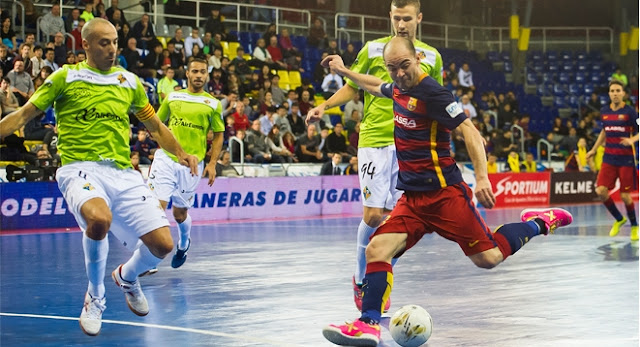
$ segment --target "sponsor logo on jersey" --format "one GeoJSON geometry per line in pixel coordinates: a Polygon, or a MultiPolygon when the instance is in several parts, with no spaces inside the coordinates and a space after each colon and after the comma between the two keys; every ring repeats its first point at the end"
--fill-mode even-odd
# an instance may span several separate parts
{"type": "Polygon", "coordinates": [[[605,126],[605,131],[618,132],[626,132],[626,128],[623,126],[605,126]]]}
{"type": "Polygon", "coordinates": [[[169,125],[173,127],[176,126],[184,127],[201,130],[204,130],[204,126],[196,124],[193,123],[184,118],[175,116],[171,118],[170,123],[169,125]]]}
{"type": "Polygon", "coordinates": [[[451,118],[455,118],[458,114],[463,113],[463,111],[461,107],[458,103],[454,101],[447,106],[445,110],[449,114],[451,118]]]}
{"type": "Polygon", "coordinates": [[[404,117],[401,116],[396,114],[394,118],[395,122],[402,125],[403,127],[410,128],[416,128],[416,124],[415,120],[404,117]]]}
{"type": "MultiPolygon", "coordinates": [[[[93,108],[87,109],[82,110],[80,114],[76,115],[75,120],[81,123],[85,123],[101,120],[112,120],[120,122],[125,120],[124,117],[115,114],[98,112],[94,106],[93,108]]],[[[128,116],[126,120],[128,123],[128,116]]]]}

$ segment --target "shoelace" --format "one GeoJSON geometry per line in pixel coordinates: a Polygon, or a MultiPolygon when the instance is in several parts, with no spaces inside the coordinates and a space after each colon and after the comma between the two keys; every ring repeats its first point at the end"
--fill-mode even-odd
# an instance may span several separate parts
{"type": "Polygon", "coordinates": [[[106,309],[106,305],[102,304],[100,299],[96,298],[92,298],[88,305],[87,314],[90,318],[100,318],[102,314],[102,312],[106,309]]]}

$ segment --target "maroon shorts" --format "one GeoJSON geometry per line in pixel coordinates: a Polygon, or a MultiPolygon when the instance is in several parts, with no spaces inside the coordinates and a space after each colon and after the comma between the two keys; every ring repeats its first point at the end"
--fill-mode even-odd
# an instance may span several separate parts
{"type": "Polygon", "coordinates": [[[462,182],[436,191],[420,192],[405,192],[402,196],[389,216],[381,225],[372,236],[387,233],[407,233],[407,238],[405,251],[411,248],[427,233],[435,232],[447,239],[457,242],[467,256],[476,254],[497,247],[491,232],[475,207],[472,198],[472,192],[466,183],[462,182]]]}
{"type": "Polygon", "coordinates": [[[604,186],[611,190],[615,188],[616,179],[620,178],[620,192],[631,192],[637,188],[637,173],[635,167],[625,166],[616,166],[603,162],[601,165],[601,169],[598,175],[596,186],[604,186]]]}

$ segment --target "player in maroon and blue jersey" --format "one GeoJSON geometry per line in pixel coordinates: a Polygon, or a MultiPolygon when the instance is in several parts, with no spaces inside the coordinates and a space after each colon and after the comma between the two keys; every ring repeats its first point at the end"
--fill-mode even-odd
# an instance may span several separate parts
{"type": "Polygon", "coordinates": [[[379,323],[383,309],[393,287],[392,259],[400,256],[416,244],[424,234],[434,232],[457,243],[477,267],[492,268],[514,253],[535,236],[552,232],[557,228],[572,223],[572,214],[562,209],[525,210],[521,215],[522,222],[501,225],[494,233],[488,228],[472,201],[472,191],[464,181],[455,161],[450,155],[450,133],[454,128],[461,131],[475,170],[477,184],[476,193],[479,203],[488,208],[494,207],[495,200],[487,174],[486,156],[481,136],[448,91],[421,71],[417,54],[411,41],[401,37],[394,37],[384,48],[383,55],[387,69],[394,83],[386,83],[374,76],[355,73],[344,67],[340,56],[331,56],[322,61],[341,75],[347,77],[375,96],[392,98],[395,125],[394,136],[399,166],[398,189],[405,191],[391,214],[373,234],[366,249],[367,266],[363,286],[364,295],[361,318],[344,325],[330,325],[323,330],[324,337],[338,345],[377,346],[380,336],[379,323]]]}
{"type": "Polygon", "coordinates": [[[627,220],[620,212],[609,194],[609,190],[614,189],[616,180],[620,179],[620,196],[625,205],[631,228],[630,237],[632,241],[638,241],[638,224],[635,211],[634,203],[629,193],[637,188],[637,157],[635,151],[635,144],[638,140],[638,115],[634,109],[623,102],[624,90],[623,83],[617,80],[612,80],[609,85],[609,95],[612,102],[601,109],[601,116],[603,127],[593,147],[587,154],[587,158],[594,156],[597,148],[604,144],[605,149],[601,167],[596,184],[596,192],[608,210],[616,220],[610,231],[610,236],[616,236],[627,220]]]}

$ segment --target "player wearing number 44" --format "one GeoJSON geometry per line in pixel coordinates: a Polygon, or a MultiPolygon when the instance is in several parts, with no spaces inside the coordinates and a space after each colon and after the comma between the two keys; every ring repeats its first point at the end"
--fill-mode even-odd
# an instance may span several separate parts
{"type": "Polygon", "coordinates": [[[392,99],[395,117],[394,137],[399,165],[398,188],[404,192],[393,211],[372,236],[366,251],[367,268],[363,284],[362,316],[353,322],[342,325],[330,325],[323,330],[324,337],[338,345],[377,346],[380,336],[380,320],[383,308],[393,288],[392,259],[397,258],[416,244],[424,234],[434,232],[457,243],[476,266],[488,269],[493,268],[517,251],[533,237],[554,232],[556,228],[570,224],[574,218],[568,211],[558,208],[535,210],[524,210],[521,215],[521,222],[502,225],[493,232],[488,228],[472,202],[472,191],[463,180],[461,173],[450,154],[450,132],[456,128],[462,133],[476,173],[476,195],[480,203],[487,208],[493,208],[495,200],[487,174],[486,157],[482,139],[466,115],[447,90],[421,71],[418,56],[412,42],[403,37],[394,37],[383,48],[383,57],[393,83],[385,83],[377,77],[355,73],[345,67],[340,57],[334,55],[328,57],[321,63],[353,81],[373,95],[392,99]]]}

